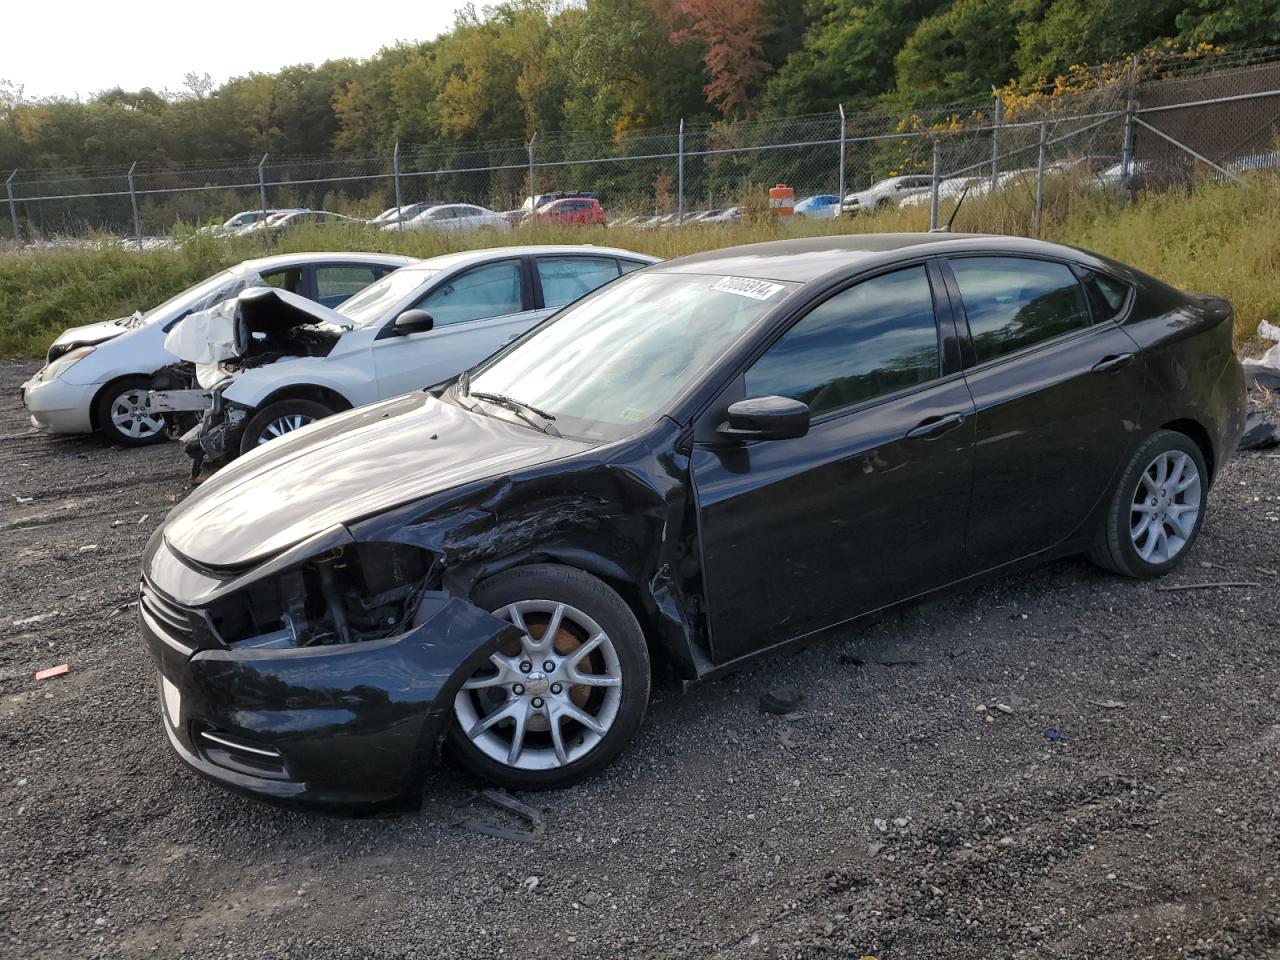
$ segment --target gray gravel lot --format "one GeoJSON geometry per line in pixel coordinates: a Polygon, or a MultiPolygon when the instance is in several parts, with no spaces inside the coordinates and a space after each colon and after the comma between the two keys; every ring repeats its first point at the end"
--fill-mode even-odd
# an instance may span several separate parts
{"type": "Polygon", "coordinates": [[[185,462],[174,447],[113,450],[96,438],[48,438],[27,428],[15,389],[32,367],[0,364],[0,808],[0,957],[424,958],[455,957],[925,958],[1280,957],[1280,549],[1280,457],[1242,453],[1216,484],[1205,530],[1189,562],[1161,585],[1253,580],[1262,587],[1179,591],[1114,578],[1076,560],[925,602],[688,693],[660,684],[639,742],[602,777],[570,790],[521,797],[545,810],[545,835],[527,844],[481,836],[453,824],[462,814],[495,817],[460,772],[441,770],[418,813],[361,821],[282,811],[225,793],[182,769],[163,740],[150,668],[129,605],[144,541],[185,487],[185,462]],[[801,687],[807,699],[788,719],[761,713],[759,695],[781,684],[801,687]],[[33,671],[66,661],[68,676],[35,683],[33,671]]]}

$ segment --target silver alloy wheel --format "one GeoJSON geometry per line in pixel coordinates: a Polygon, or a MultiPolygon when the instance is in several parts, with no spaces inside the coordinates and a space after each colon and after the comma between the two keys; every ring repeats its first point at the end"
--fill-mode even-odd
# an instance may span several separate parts
{"type": "Polygon", "coordinates": [[[148,390],[136,389],[127,389],[112,399],[109,408],[109,413],[112,424],[121,434],[135,440],[142,440],[151,438],[163,431],[165,424],[163,416],[150,414],[148,390]]]}
{"type": "Polygon", "coordinates": [[[1131,505],[1131,540],[1140,558],[1150,564],[1163,564],[1177,556],[1185,546],[1194,530],[1202,502],[1202,486],[1196,463],[1189,454],[1179,450],[1170,450],[1158,455],[1141,474],[1131,505]]]}
{"type": "Polygon", "coordinates": [[[508,620],[523,631],[521,639],[490,656],[490,669],[465,681],[454,702],[454,714],[463,733],[477,749],[495,762],[521,770],[547,770],[564,766],[583,758],[602,742],[618,714],[621,702],[622,676],[620,661],[610,638],[596,622],[573,606],[549,600],[523,600],[494,611],[495,616],[508,620]]]}
{"type": "Polygon", "coordinates": [[[257,439],[257,445],[264,444],[311,423],[315,422],[315,418],[302,414],[288,414],[271,421],[264,427],[257,439]]]}

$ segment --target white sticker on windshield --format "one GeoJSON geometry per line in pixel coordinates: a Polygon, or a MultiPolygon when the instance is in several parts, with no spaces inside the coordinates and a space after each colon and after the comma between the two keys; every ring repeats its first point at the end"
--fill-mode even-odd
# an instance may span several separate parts
{"type": "Polygon", "coordinates": [[[711,289],[763,301],[768,299],[785,289],[783,285],[762,280],[736,277],[725,277],[713,285],[711,289]]]}

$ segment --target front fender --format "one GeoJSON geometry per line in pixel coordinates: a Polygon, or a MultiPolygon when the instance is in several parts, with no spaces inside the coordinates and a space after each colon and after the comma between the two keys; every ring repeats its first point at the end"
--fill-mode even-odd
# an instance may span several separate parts
{"type": "Polygon", "coordinates": [[[243,371],[223,392],[223,399],[251,409],[259,408],[270,396],[283,390],[305,386],[320,387],[334,392],[345,398],[353,406],[360,406],[378,400],[376,381],[372,371],[366,364],[352,363],[358,357],[348,356],[340,359],[313,357],[285,358],[263,366],[243,371]]]}

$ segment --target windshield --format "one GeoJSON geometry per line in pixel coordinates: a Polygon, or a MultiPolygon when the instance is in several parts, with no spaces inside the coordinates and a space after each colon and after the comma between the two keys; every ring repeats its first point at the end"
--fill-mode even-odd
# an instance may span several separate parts
{"type": "Polygon", "coordinates": [[[748,326],[783,299],[797,285],[717,276],[637,272],[624,277],[560,312],[523,340],[479,366],[469,379],[468,392],[508,398],[527,408],[554,416],[556,430],[566,435],[606,440],[623,438],[644,423],[659,417],[748,326]]]}
{"type": "Polygon", "coordinates": [[[161,319],[173,312],[188,312],[215,304],[221,297],[214,296],[230,286],[235,274],[233,270],[225,270],[202,282],[183,291],[143,314],[141,319],[143,323],[149,323],[161,319]]]}
{"type": "Polygon", "coordinates": [[[385,318],[387,311],[410,295],[440,271],[414,267],[395,270],[347,299],[337,308],[337,312],[351,320],[355,329],[378,323],[385,318]]]}

